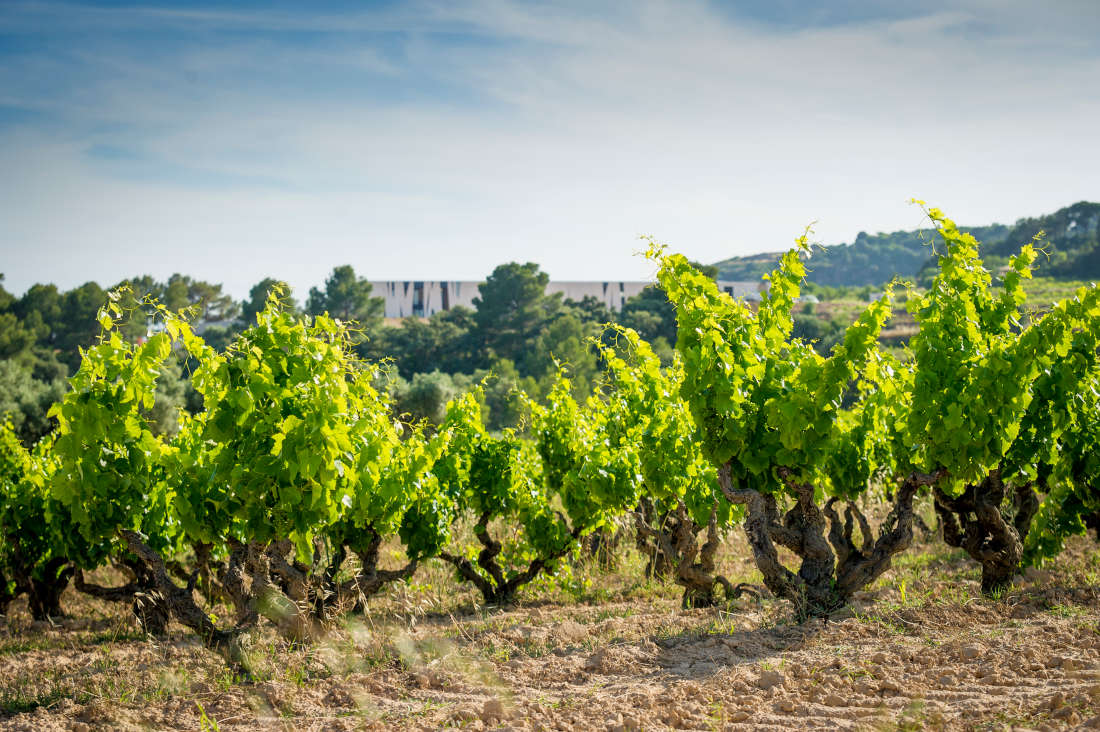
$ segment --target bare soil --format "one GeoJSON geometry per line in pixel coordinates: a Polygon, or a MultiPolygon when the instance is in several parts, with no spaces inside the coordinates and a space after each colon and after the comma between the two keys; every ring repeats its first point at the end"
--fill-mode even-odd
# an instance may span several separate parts
{"type": "MultiPolygon", "coordinates": [[[[980,597],[976,564],[934,542],[915,548],[852,607],[825,622],[795,623],[783,602],[740,600],[722,609],[680,610],[678,588],[639,581],[641,558],[627,558],[615,572],[589,570],[591,582],[545,583],[525,594],[519,606],[503,610],[478,607],[473,593],[459,590],[442,565],[393,590],[367,613],[319,630],[319,640],[296,648],[261,632],[253,647],[257,680],[241,681],[176,625],[164,643],[142,639],[123,609],[67,593],[63,604],[72,616],[53,626],[32,623],[20,602],[0,630],[0,730],[286,730],[477,729],[615,730],[702,729],[944,729],[948,730],[1100,728],[1100,546],[1082,538],[1052,567],[1027,572],[1001,600],[980,597]]],[[[753,579],[739,534],[729,539],[721,568],[732,578],[753,579]]]]}

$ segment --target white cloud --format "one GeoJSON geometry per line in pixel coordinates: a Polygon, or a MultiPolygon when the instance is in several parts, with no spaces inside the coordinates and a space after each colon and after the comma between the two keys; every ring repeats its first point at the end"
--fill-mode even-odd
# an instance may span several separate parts
{"type": "MultiPolygon", "coordinates": [[[[10,290],[48,279],[69,287],[93,276],[104,284],[143,270],[162,276],[177,270],[223,282],[239,296],[264,275],[286,277],[302,292],[344,261],[373,278],[480,278],[506,259],[538,261],[559,280],[645,277],[651,268],[635,256],[637,234],[651,233],[697,260],[785,247],[811,219],[824,243],[850,240],[858,230],[910,229],[922,220],[907,198],[925,197],[966,223],[1009,221],[1100,194],[1094,126],[1100,102],[1090,90],[1100,76],[1100,55],[1087,38],[1100,28],[1088,6],[1055,8],[1046,25],[1017,7],[971,3],[963,10],[935,10],[903,19],[785,30],[724,14],[703,3],[637,3],[597,16],[566,7],[488,0],[470,5],[424,4],[386,15],[317,16],[141,11],[132,16],[80,10],[103,29],[154,23],[198,31],[145,60],[123,45],[79,49],[89,83],[48,98],[34,98],[34,75],[2,97],[47,109],[59,121],[34,130],[0,132],[0,240],[10,290]],[[264,33],[228,44],[212,28],[258,31],[304,28],[334,34],[323,44],[298,45],[264,33]],[[148,162],[94,160],[86,154],[95,144],[135,150],[148,162]],[[366,43],[355,31],[410,29],[397,46],[366,43]],[[470,42],[446,41],[440,32],[466,32],[470,42]]],[[[52,62],[32,56],[37,71],[52,62]]]]}

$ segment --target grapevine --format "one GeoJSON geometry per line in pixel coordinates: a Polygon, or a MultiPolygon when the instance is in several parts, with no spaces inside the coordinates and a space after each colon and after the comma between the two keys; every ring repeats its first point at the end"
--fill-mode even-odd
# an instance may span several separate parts
{"type": "Polygon", "coordinates": [[[839,607],[855,592],[886,570],[890,557],[908,547],[912,537],[912,501],[918,486],[936,481],[940,476],[912,472],[904,478],[893,509],[877,539],[864,535],[864,546],[854,547],[851,521],[841,526],[830,502],[823,513],[817,502],[822,492],[848,501],[868,488],[862,478],[877,471],[884,455],[873,442],[854,440],[854,429],[877,413],[903,409],[899,390],[879,390],[886,403],[857,405],[846,413],[841,400],[854,380],[863,399],[874,391],[874,380],[884,380],[877,337],[890,312],[890,293],[870,304],[852,325],[827,359],[817,354],[809,344],[791,336],[793,324],[791,313],[805,269],[800,255],[810,249],[805,234],[768,278],[769,288],[756,313],[744,302],[721,293],[714,282],[697,271],[680,255],[666,255],[654,244],[648,255],[660,263],[659,280],[677,309],[678,343],[686,373],[680,389],[693,414],[704,453],[718,468],[720,484],[729,502],[746,506],[745,529],[757,564],[770,591],[795,603],[799,615],[825,614],[839,607]],[[827,471],[833,449],[847,440],[854,443],[846,469],[827,471]],[[803,560],[797,574],[781,564],[775,544],[787,547],[803,560]],[[793,500],[791,508],[781,518],[780,501],[793,500]]]}

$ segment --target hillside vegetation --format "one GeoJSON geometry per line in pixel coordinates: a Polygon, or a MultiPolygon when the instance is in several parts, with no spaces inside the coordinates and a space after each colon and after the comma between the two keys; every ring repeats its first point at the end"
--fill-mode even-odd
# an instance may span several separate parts
{"type": "MultiPolygon", "coordinates": [[[[1100,203],[1080,202],[1046,215],[1018,220],[1014,225],[961,226],[982,243],[981,254],[986,264],[993,266],[1007,264],[1007,259],[1043,231],[1045,257],[1040,257],[1036,276],[1083,279],[1100,278],[1100,203]]],[[[933,269],[933,231],[926,229],[871,234],[860,232],[853,243],[816,248],[808,263],[807,280],[815,285],[858,287],[879,285],[889,281],[896,275],[906,278],[915,278],[933,269]]],[[[722,280],[756,280],[774,268],[782,253],[774,252],[726,259],[715,264],[722,280]]]]}

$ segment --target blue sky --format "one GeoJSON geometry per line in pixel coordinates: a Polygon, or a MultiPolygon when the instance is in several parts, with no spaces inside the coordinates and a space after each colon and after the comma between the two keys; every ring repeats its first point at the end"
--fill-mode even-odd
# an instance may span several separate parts
{"type": "Polygon", "coordinates": [[[965,223],[1007,222],[1100,195],[1100,93],[1100,2],[829,3],[745,2],[524,3],[511,1],[355,3],[64,3],[5,0],[0,6],[0,265],[8,289],[19,293],[35,281],[112,283],[130,274],[183,272],[224,283],[238,297],[265,275],[287,278],[300,293],[344,262],[373,279],[479,279],[504,260],[537,261],[556,279],[631,279],[649,276],[650,265],[634,255],[646,233],[701,261],[785,247],[811,220],[823,244],[850,240],[859,230],[894,230],[922,224],[910,197],[925,198],[965,223]]]}

